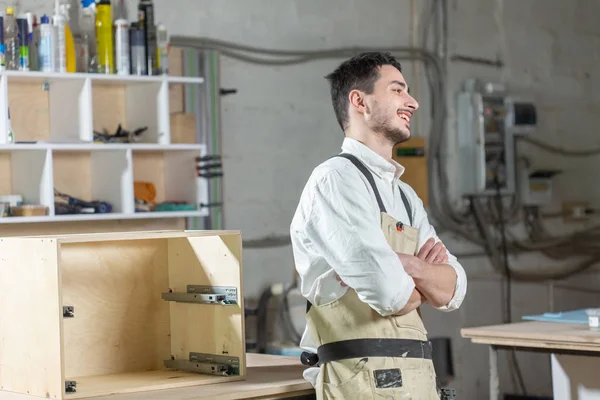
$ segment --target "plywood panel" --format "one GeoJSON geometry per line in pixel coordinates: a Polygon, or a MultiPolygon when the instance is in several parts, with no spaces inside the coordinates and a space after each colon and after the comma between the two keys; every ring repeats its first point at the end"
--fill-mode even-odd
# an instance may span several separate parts
{"type": "Polygon", "coordinates": [[[163,171],[164,173],[164,153],[161,152],[133,151],[133,169],[134,181],[138,181],[151,182],[154,186],[156,190],[156,202],[161,202],[165,200],[165,185],[163,171]]]}
{"type": "Polygon", "coordinates": [[[243,292],[241,292],[240,251],[235,242],[241,235],[231,235],[225,241],[219,236],[194,237],[173,239],[169,239],[169,286],[175,292],[185,292],[188,285],[233,286],[238,287],[238,305],[210,305],[179,303],[171,303],[171,332],[172,354],[178,359],[187,359],[190,352],[214,354],[226,354],[240,358],[240,373],[244,376],[245,350],[243,327],[243,292]]]}
{"type": "Polygon", "coordinates": [[[15,134],[15,140],[20,141],[31,141],[48,140],[50,136],[49,99],[48,92],[43,89],[42,85],[33,83],[20,83],[11,81],[8,90],[8,96],[11,118],[11,125],[15,134]]]}
{"type": "Polygon", "coordinates": [[[63,304],[75,307],[75,318],[64,320],[65,344],[66,377],[102,375],[124,372],[143,371],[162,368],[162,362],[170,356],[169,319],[169,305],[161,299],[160,293],[166,291],[168,284],[167,259],[167,241],[158,239],[111,242],[61,244],[61,268],[63,279],[63,304]]]}
{"type": "Polygon", "coordinates": [[[0,237],[24,236],[61,234],[108,232],[152,231],[153,230],[169,230],[173,229],[178,230],[185,228],[185,219],[181,218],[167,219],[160,218],[161,219],[120,220],[102,220],[91,223],[87,222],[68,222],[34,223],[0,224],[0,237]]]}
{"type": "Polygon", "coordinates": [[[142,392],[137,395],[141,398],[146,398],[148,391],[169,389],[229,382],[236,379],[229,377],[224,377],[186,373],[175,371],[150,371],[146,372],[81,378],[77,378],[77,393],[68,396],[69,399],[87,398],[104,395],[109,395],[142,392]]]}
{"type": "Polygon", "coordinates": [[[70,152],[53,152],[53,159],[54,183],[54,188],[60,192],[88,201],[92,201],[91,159],[90,152],[68,151],[70,152]]]}
{"type": "Polygon", "coordinates": [[[123,86],[98,85],[94,85],[92,89],[93,121],[93,126],[95,131],[101,132],[105,129],[111,134],[115,132],[120,123],[124,129],[131,129],[127,124],[125,113],[125,90],[123,86]]]}
{"type": "Polygon", "coordinates": [[[405,171],[400,179],[412,187],[423,202],[426,207],[428,204],[428,181],[427,158],[425,152],[426,141],[424,137],[412,137],[407,141],[396,145],[393,151],[393,159],[405,167],[405,171]],[[399,149],[401,153],[404,151],[403,155],[398,155],[399,149]]]}
{"type": "MultiPolygon", "coordinates": [[[[170,113],[183,113],[185,109],[184,106],[184,84],[169,84],[169,105],[170,113]]],[[[183,53],[181,48],[171,48],[169,54],[169,75],[174,76],[183,76],[183,53]]]]}
{"type": "Polygon", "coordinates": [[[0,389],[56,399],[60,397],[63,389],[61,363],[61,322],[62,316],[59,286],[60,282],[57,260],[57,244],[55,240],[45,239],[36,239],[20,240],[3,238],[0,242],[0,389]]]}
{"type": "Polygon", "coordinates": [[[196,115],[188,113],[176,113],[170,115],[170,124],[171,143],[197,143],[196,136],[196,115]]]}
{"type": "Polygon", "coordinates": [[[11,163],[11,152],[0,152],[0,194],[5,195],[12,194],[12,182],[11,178],[12,174],[11,163]]]}

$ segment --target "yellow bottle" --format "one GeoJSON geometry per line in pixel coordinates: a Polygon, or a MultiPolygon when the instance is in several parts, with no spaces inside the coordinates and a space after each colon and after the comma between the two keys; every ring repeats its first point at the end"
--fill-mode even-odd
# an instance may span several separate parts
{"type": "Polygon", "coordinates": [[[68,24],[65,24],[65,32],[66,62],[67,72],[72,73],[76,72],[76,56],[73,36],[68,24]]]}
{"type": "Polygon", "coordinates": [[[98,62],[99,73],[111,74],[114,73],[113,48],[112,10],[110,0],[101,0],[97,3],[96,10],[96,30],[98,62]]]}

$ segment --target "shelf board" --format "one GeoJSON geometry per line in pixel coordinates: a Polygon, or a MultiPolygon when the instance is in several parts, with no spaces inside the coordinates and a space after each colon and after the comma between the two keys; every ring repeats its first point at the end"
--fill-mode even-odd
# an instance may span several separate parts
{"type": "Polygon", "coordinates": [[[209,215],[208,209],[201,209],[203,210],[189,211],[157,212],[141,212],[130,214],[118,213],[96,214],[78,214],[68,215],[46,216],[16,217],[8,217],[0,218],[0,224],[29,223],[56,222],[83,221],[118,220],[147,219],[170,218],[204,217],[209,215]]]}
{"type": "Polygon", "coordinates": [[[149,143],[142,143],[120,144],[121,143],[107,144],[79,143],[53,143],[41,142],[39,143],[19,143],[7,145],[0,145],[0,151],[27,150],[45,150],[49,149],[57,151],[101,151],[120,150],[147,151],[180,151],[185,150],[196,151],[200,151],[205,149],[205,144],[169,144],[165,145],[149,143]]]}
{"type": "Polygon", "coordinates": [[[37,71],[2,71],[0,74],[6,76],[11,80],[29,83],[39,83],[57,81],[67,81],[91,79],[92,84],[117,85],[123,86],[124,85],[140,83],[163,83],[161,82],[188,84],[200,84],[204,83],[204,78],[200,77],[174,76],[164,75],[148,76],[105,74],[83,73],[49,73],[37,71]]]}

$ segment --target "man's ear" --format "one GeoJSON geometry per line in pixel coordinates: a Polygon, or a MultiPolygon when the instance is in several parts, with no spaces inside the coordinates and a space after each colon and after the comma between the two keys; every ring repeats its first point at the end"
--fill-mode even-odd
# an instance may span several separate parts
{"type": "Polygon", "coordinates": [[[351,107],[353,107],[358,113],[362,114],[366,111],[366,107],[364,97],[364,93],[358,90],[352,90],[349,94],[349,100],[351,107]]]}

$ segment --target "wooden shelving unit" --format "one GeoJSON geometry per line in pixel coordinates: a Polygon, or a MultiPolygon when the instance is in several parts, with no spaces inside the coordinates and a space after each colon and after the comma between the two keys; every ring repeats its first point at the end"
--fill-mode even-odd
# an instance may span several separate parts
{"type": "Polygon", "coordinates": [[[206,145],[195,143],[195,138],[194,115],[181,113],[173,114],[170,99],[182,85],[202,85],[205,79],[199,77],[165,76],[129,76],[71,73],[53,73],[6,71],[0,73],[0,195],[17,194],[23,196],[23,204],[46,205],[48,212],[45,216],[9,217],[0,218],[0,224],[36,222],[114,220],[149,218],[207,217],[208,209],[202,206],[208,203],[207,180],[196,175],[196,158],[206,155],[206,145]],[[58,215],[54,206],[54,189],[86,201],[106,201],[112,204],[112,213],[58,215]],[[184,202],[193,206],[194,210],[136,212],[134,185],[136,181],[152,182],[156,190],[156,202],[184,202]],[[119,124],[125,129],[131,131],[143,127],[148,128],[135,143],[94,143],[94,131],[113,133],[119,124]],[[14,133],[14,143],[9,143],[9,125],[14,133]]]}

